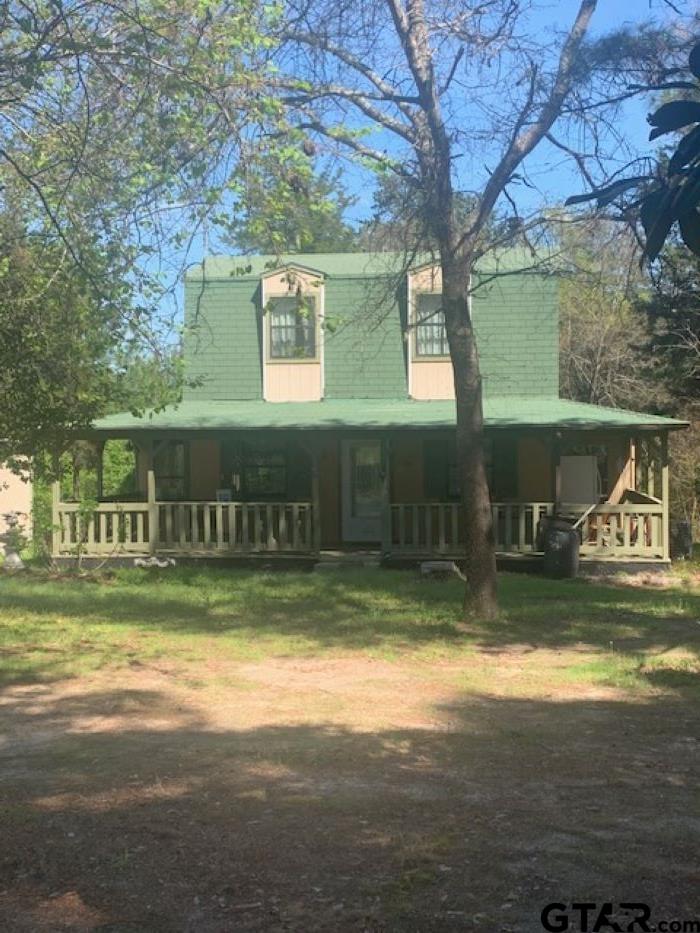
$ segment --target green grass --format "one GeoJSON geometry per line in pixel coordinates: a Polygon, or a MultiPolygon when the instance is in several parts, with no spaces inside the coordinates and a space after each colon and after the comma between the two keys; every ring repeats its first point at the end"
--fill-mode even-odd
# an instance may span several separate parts
{"type": "Polygon", "coordinates": [[[425,582],[415,572],[352,570],[321,574],[182,567],[169,571],[119,570],[86,578],[67,574],[58,578],[36,571],[0,579],[0,683],[78,676],[106,667],[121,667],[165,660],[170,664],[196,662],[212,657],[229,660],[358,653],[388,660],[408,658],[423,663],[468,659],[478,650],[494,654],[512,645],[565,651],[564,678],[622,687],[657,686],[683,689],[696,683],[700,633],[700,592],[680,582],[677,589],[664,590],[594,584],[579,581],[558,582],[525,575],[502,575],[500,585],[502,615],[495,623],[460,625],[462,590],[460,582],[425,582]]]}

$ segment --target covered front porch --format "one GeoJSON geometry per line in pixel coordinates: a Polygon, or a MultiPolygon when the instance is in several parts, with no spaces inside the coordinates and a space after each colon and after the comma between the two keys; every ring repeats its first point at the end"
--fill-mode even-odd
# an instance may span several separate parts
{"type": "MultiPolygon", "coordinates": [[[[460,504],[453,430],[442,424],[335,425],[200,427],[97,430],[91,438],[98,453],[97,503],[74,502],[56,483],[53,495],[53,553],[55,557],[173,556],[194,558],[315,557],[327,550],[373,549],[386,561],[462,556],[468,519],[460,504]],[[134,453],[133,487],[117,495],[105,489],[100,461],[106,441],[128,441],[134,453]]],[[[544,516],[556,513],[579,523],[583,560],[664,562],[669,560],[669,478],[667,425],[631,428],[606,425],[503,425],[487,427],[487,454],[495,544],[498,554],[525,560],[539,555],[538,526],[544,516]]]]}

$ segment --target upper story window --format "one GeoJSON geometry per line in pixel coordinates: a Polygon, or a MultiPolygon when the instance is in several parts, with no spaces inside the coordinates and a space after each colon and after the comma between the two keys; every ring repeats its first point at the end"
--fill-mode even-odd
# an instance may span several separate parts
{"type": "Polygon", "coordinates": [[[442,357],[449,356],[449,349],[442,306],[442,295],[438,293],[418,293],[416,297],[416,329],[415,345],[417,357],[442,357]]]}
{"type": "Polygon", "coordinates": [[[316,304],[313,296],[293,297],[272,297],[268,303],[269,331],[269,356],[271,360],[302,360],[315,359],[317,355],[316,338],[316,304]]]}

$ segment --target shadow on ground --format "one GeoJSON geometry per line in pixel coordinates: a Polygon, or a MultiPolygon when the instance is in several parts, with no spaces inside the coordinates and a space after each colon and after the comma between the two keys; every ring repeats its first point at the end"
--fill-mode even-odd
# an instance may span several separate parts
{"type": "Polygon", "coordinates": [[[365,732],[319,724],[214,730],[196,711],[160,691],[119,690],[57,698],[46,685],[6,691],[0,721],[8,740],[0,748],[4,785],[0,866],[0,928],[21,933],[64,930],[143,931],[306,931],[315,930],[540,932],[539,910],[551,900],[645,900],[658,918],[692,917],[697,904],[697,723],[680,700],[655,696],[642,702],[589,700],[554,702],[457,694],[420,728],[365,732]],[[100,716],[120,725],[110,732],[100,716]]]}
{"type": "MultiPolygon", "coordinates": [[[[495,623],[470,622],[466,628],[460,625],[462,586],[457,582],[424,582],[415,573],[397,571],[314,574],[283,574],[222,570],[192,570],[180,567],[175,576],[128,572],[116,580],[82,581],[71,579],[4,581],[0,593],[0,611],[17,617],[23,634],[18,649],[24,651],[36,635],[37,648],[57,630],[56,620],[77,621],[108,636],[110,628],[130,626],[145,633],[203,636],[246,644],[277,639],[304,644],[307,651],[333,649],[396,649],[441,646],[450,649],[470,646],[497,651],[511,644],[560,649],[580,644],[632,653],[657,646],[684,648],[700,655],[700,591],[681,588],[662,590],[594,584],[581,581],[559,582],[521,575],[502,575],[500,583],[503,617],[495,623]]],[[[41,675],[51,676],[50,648],[41,675]]]]}

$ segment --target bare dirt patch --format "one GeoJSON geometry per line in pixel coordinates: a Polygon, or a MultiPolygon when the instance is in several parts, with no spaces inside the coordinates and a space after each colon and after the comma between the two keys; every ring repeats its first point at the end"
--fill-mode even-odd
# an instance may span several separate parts
{"type": "Polygon", "coordinates": [[[560,671],[577,653],[521,647],[441,663],[380,661],[361,656],[234,662],[213,658],[195,665],[141,664],[125,670],[48,684],[9,686],[0,703],[3,847],[0,856],[0,928],[15,931],[154,931],[467,930],[479,933],[540,931],[539,912],[548,901],[646,899],[659,917],[692,916],[697,906],[697,722],[677,692],[658,689],[638,697],[618,688],[563,682],[560,671]]]}

